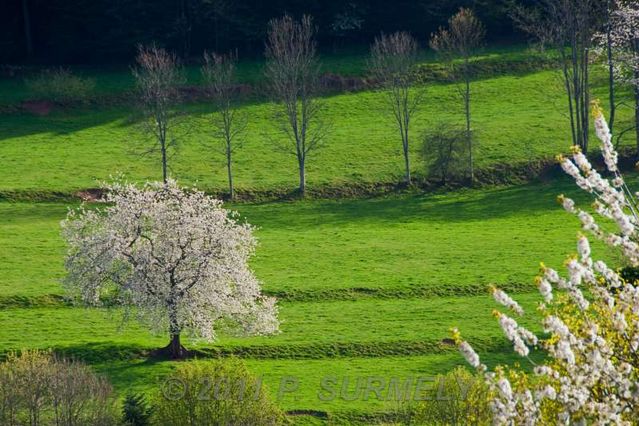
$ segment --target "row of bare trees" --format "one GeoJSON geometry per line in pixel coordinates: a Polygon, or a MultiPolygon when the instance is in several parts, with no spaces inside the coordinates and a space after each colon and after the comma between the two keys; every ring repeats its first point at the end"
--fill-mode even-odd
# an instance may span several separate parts
{"type": "MultiPolygon", "coordinates": [[[[416,40],[407,32],[399,32],[389,35],[382,35],[376,39],[371,49],[370,69],[375,79],[382,84],[387,95],[387,105],[392,114],[401,138],[405,167],[405,184],[411,185],[410,158],[410,126],[415,113],[424,100],[424,87],[415,81],[417,76],[415,69],[418,62],[418,45],[416,40]]],[[[483,25],[470,9],[461,8],[459,12],[450,18],[447,28],[442,28],[431,36],[430,45],[439,55],[440,59],[447,65],[449,77],[455,83],[462,102],[466,126],[465,139],[467,147],[468,165],[467,170],[470,181],[474,181],[473,142],[471,119],[471,80],[473,76],[470,64],[471,59],[482,44],[485,34],[483,25]]]]}
{"type": "MultiPolygon", "coordinates": [[[[615,111],[619,105],[616,100],[615,89],[621,83],[631,84],[635,95],[635,119],[632,126],[617,133],[618,137],[635,128],[639,155],[639,3],[635,0],[541,0],[532,7],[514,6],[512,14],[515,22],[548,49],[549,55],[556,58],[567,100],[566,109],[570,121],[573,144],[581,147],[584,152],[588,151],[590,124],[589,119],[591,64],[597,49],[605,55],[609,74],[610,120],[611,130],[615,124],[615,111]]],[[[303,196],[306,189],[306,169],[309,156],[323,144],[331,127],[324,113],[324,105],[319,96],[320,69],[315,40],[316,29],[311,18],[305,15],[300,21],[285,16],[270,21],[267,33],[265,79],[275,106],[273,122],[283,136],[277,145],[296,159],[299,176],[299,193],[303,196]]],[[[411,129],[416,114],[424,100],[424,86],[417,81],[418,43],[405,31],[377,37],[370,49],[369,72],[385,94],[386,106],[399,136],[404,162],[404,182],[411,185],[411,129]]],[[[168,157],[176,138],[170,131],[177,116],[173,110],[179,99],[178,87],[182,80],[176,57],[156,46],[139,48],[138,65],[134,72],[147,118],[148,131],[157,142],[154,147],[161,152],[163,180],[168,178],[168,157]]],[[[447,66],[449,76],[457,89],[464,113],[467,166],[465,173],[470,182],[474,181],[475,136],[471,118],[471,83],[474,71],[472,61],[485,36],[484,27],[471,10],[463,8],[449,20],[448,26],[431,35],[430,46],[447,66]]],[[[214,100],[215,112],[211,120],[212,128],[211,135],[222,142],[221,151],[225,155],[230,197],[234,198],[233,155],[241,146],[242,136],[247,124],[247,116],[238,108],[239,92],[235,74],[236,54],[220,55],[206,53],[202,70],[207,89],[214,100]]]]}
{"type": "MultiPolygon", "coordinates": [[[[323,113],[324,105],[318,97],[320,86],[320,69],[315,40],[316,29],[309,15],[298,21],[289,16],[270,21],[267,34],[265,77],[271,97],[275,102],[274,121],[284,138],[278,146],[295,157],[299,174],[299,195],[304,196],[306,188],[306,166],[309,155],[322,146],[331,127],[323,113]]],[[[386,95],[386,105],[399,132],[405,166],[405,183],[411,185],[410,144],[410,130],[413,118],[424,98],[424,89],[416,81],[415,67],[418,61],[418,45],[415,39],[404,31],[377,37],[371,48],[369,71],[386,95]]],[[[153,150],[160,153],[163,181],[167,181],[169,174],[168,161],[176,141],[173,128],[179,116],[174,109],[180,99],[179,85],[184,81],[176,56],[154,45],[139,47],[136,66],[133,71],[139,89],[141,102],[146,119],[144,123],[147,133],[154,139],[153,150]]],[[[229,196],[234,199],[233,156],[242,144],[242,134],[246,129],[248,118],[238,106],[240,92],[236,77],[237,54],[204,53],[202,73],[206,89],[214,103],[215,111],[211,118],[211,135],[221,143],[219,147],[226,160],[229,196]]],[[[466,120],[466,136],[470,177],[473,178],[473,165],[470,98],[470,59],[480,45],[484,34],[483,27],[470,10],[462,9],[450,21],[448,26],[432,36],[431,45],[447,63],[455,80],[461,82],[459,92],[463,101],[466,120]]]]}
{"type": "MultiPolygon", "coordinates": [[[[315,28],[310,17],[305,16],[299,22],[288,16],[269,22],[266,56],[267,60],[265,74],[272,98],[276,102],[275,119],[286,140],[281,146],[285,151],[294,154],[298,164],[299,174],[299,192],[303,197],[306,187],[306,164],[309,153],[319,147],[328,131],[328,127],[321,117],[322,105],[317,98],[319,83],[319,66],[314,38],[315,28]]],[[[139,89],[141,102],[146,118],[144,122],[146,131],[155,140],[151,150],[160,152],[163,180],[167,183],[169,151],[175,144],[175,138],[171,131],[178,115],[174,109],[180,98],[179,86],[183,81],[179,63],[176,56],[153,44],[149,47],[139,46],[137,64],[133,71],[139,89]]],[[[214,102],[215,112],[211,117],[212,136],[221,142],[221,151],[225,155],[230,199],[234,198],[235,193],[233,179],[233,155],[241,145],[241,136],[247,125],[247,115],[238,108],[240,93],[236,78],[237,54],[223,55],[205,52],[201,69],[206,89],[214,102]]]]}

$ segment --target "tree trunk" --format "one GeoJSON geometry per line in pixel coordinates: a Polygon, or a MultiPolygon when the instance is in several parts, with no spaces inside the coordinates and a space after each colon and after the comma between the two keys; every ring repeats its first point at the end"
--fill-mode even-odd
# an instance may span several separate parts
{"type": "Polygon", "coordinates": [[[160,355],[168,356],[172,359],[183,359],[188,355],[188,351],[182,346],[180,338],[181,330],[178,319],[177,304],[173,298],[168,303],[168,312],[170,343],[159,351],[158,351],[160,355]]]}
{"type": "Polygon", "coordinates": [[[190,356],[190,352],[181,344],[181,336],[179,332],[177,333],[170,333],[170,339],[169,343],[165,346],[156,350],[152,351],[151,355],[157,357],[165,359],[165,358],[174,359],[184,359],[190,356]]]}
{"type": "Polygon", "coordinates": [[[184,347],[181,344],[180,337],[180,333],[171,335],[171,340],[169,344],[169,354],[172,359],[181,359],[184,357],[185,353],[184,347]]]}
{"type": "Polygon", "coordinates": [[[166,184],[168,180],[167,163],[167,135],[168,119],[165,111],[155,111],[155,119],[157,127],[157,136],[161,154],[163,182],[166,184]]]}
{"type": "Polygon", "coordinates": [[[166,184],[168,180],[167,165],[167,158],[166,143],[163,141],[161,144],[162,165],[163,182],[166,184]]]}
{"type": "Polygon", "coordinates": [[[589,146],[589,137],[590,105],[590,98],[589,75],[589,51],[587,48],[584,53],[583,64],[583,76],[582,80],[583,86],[583,131],[584,135],[583,137],[584,145],[583,150],[584,154],[588,152],[589,146]]]}
{"type": "Polygon", "coordinates": [[[234,188],[233,183],[232,168],[231,153],[227,151],[227,170],[229,186],[229,196],[231,201],[234,200],[234,188]]]}
{"type": "Polygon", "coordinates": [[[302,157],[298,159],[299,167],[299,192],[301,197],[305,197],[305,188],[306,184],[305,179],[305,161],[302,157]]]}
{"type": "Polygon", "coordinates": [[[408,93],[407,90],[405,99],[404,126],[404,151],[406,171],[406,182],[407,186],[410,186],[412,182],[411,175],[410,165],[409,138],[409,129],[411,113],[410,108],[407,106],[409,102],[408,93]]]}
{"type": "Polygon", "coordinates": [[[564,81],[568,102],[569,118],[571,127],[572,145],[578,145],[577,130],[576,128],[574,107],[573,106],[573,98],[569,75],[568,70],[568,66],[565,58],[562,53],[562,70],[564,81]]]}
{"type": "Polygon", "coordinates": [[[30,16],[28,4],[28,0],[22,0],[22,7],[24,28],[25,42],[26,47],[27,55],[29,59],[33,56],[33,47],[31,29],[30,16]]]}
{"type": "Polygon", "coordinates": [[[471,185],[474,181],[474,168],[473,147],[471,131],[471,122],[470,99],[470,79],[467,73],[465,84],[465,93],[464,100],[466,124],[466,134],[467,142],[469,153],[469,169],[470,179],[471,185]]]}
{"type": "Polygon", "coordinates": [[[410,165],[409,150],[408,135],[405,135],[405,139],[403,145],[404,156],[405,164],[405,182],[408,187],[409,185],[410,187],[412,178],[411,177],[410,165]]]}

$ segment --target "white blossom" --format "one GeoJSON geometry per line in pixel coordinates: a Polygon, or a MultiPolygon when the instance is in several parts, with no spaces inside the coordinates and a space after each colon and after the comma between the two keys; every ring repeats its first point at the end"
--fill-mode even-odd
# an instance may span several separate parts
{"type": "MultiPolygon", "coordinates": [[[[636,414],[639,410],[639,368],[636,355],[639,350],[639,287],[633,282],[625,282],[620,275],[600,260],[593,260],[589,240],[581,234],[577,242],[577,256],[570,257],[564,264],[567,278],[563,277],[554,269],[541,265],[542,274],[535,280],[544,301],[540,309],[544,317],[542,323],[547,337],[539,342],[535,335],[522,327],[511,317],[496,311],[500,326],[518,354],[525,357],[529,355],[529,346],[542,348],[548,353],[542,363],[533,367],[535,378],[513,383],[503,368],[489,373],[484,367],[476,369],[483,374],[492,396],[490,403],[494,425],[576,424],[581,425],[636,425],[636,414]],[[559,410],[556,420],[544,415],[544,400],[553,400],[553,410],[559,410]]],[[[639,265],[639,245],[637,241],[637,198],[628,189],[617,167],[618,156],[611,141],[610,131],[599,109],[595,107],[595,130],[602,143],[602,154],[612,182],[597,172],[578,149],[573,149],[572,159],[560,158],[562,168],[575,179],[577,185],[597,198],[593,210],[609,222],[605,228],[598,226],[594,216],[576,207],[573,200],[560,196],[559,201],[567,211],[578,216],[583,228],[605,243],[620,251],[626,264],[639,265]],[[617,231],[613,233],[608,225],[616,225],[617,231]]],[[[520,311],[517,302],[500,290],[493,289],[494,300],[516,312],[520,311]]],[[[632,18],[638,26],[631,30],[639,41],[639,2],[633,0],[632,18]]],[[[477,355],[465,341],[464,352],[477,355]]],[[[470,357],[476,366],[475,357],[470,357]]]]}
{"type": "Polygon", "coordinates": [[[510,309],[514,312],[519,315],[523,315],[524,311],[522,307],[514,300],[507,295],[506,293],[499,289],[492,287],[492,294],[496,302],[510,309]]]}
{"type": "Polygon", "coordinates": [[[537,391],[535,395],[537,400],[547,399],[551,400],[555,400],[557,396],[556,390],[552,386],[548,385],[537,391]]]}
{"type": "Polygon", "coordinates": [[[473,349],[467,342],[462,342],[459,346],[460,351],[466,360],[472,367],[476,368],[480,366],[480,359],[477,353],[473,349]]]}
{"type": "Polygon", "coordinates": [[[277,308],[274,299],[262,296],[259,282],[247,264],[256,246],[252,226],[238,222],[236,215],[222,208],[222,203],[196,190],[182,190],[173,180],[166,183],[148,183],[142,188],[117,182],[109,187],[105,201],[110,205],[102,210],[81,208],[70,212],[67,219],[62,222],[63,235],[68,244],[66,287],[86,303],[97,304],[109,297],[124,305],[155,330],[168,332],[174,338],[184,332],[209,341],[214,339],[217,326],[222,324],[231,331],[253,334],[269,334],[278,331],[277,308]]]}
{"type": "Polygon", "coordinates": [[[542,296],[547,303],[551,302],[553,299],[552,286],[548,281],[548,280],[542,277],[538,277],[538,288],[542,296]]]}
{"type": "Polygon", "coordinates": [[[590,249],[590,245],[587,238],[585,236],[581,235],[580,235],[578,239],[578,244],[577,246],[578,252],[582,260],[582,262],[586,261],[590,259],[591,250],[590,249]]]}

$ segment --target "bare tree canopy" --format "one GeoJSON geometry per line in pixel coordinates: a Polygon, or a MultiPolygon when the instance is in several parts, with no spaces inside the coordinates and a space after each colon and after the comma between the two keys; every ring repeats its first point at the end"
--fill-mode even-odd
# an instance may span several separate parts
{"type": "Polygon", "coordinates": [[[387,100],[386,104],[391,111],[401,137],[405,168],[405,181],[406,185],[411,185],[410,154],[410,132],[411,118],[418,108],[423,97],[423,92],[413,87],[415,80],[414,67],[418,60],[418,46],[416,40],[409,34],[405,32],[397,32],[390,35],[383,34],[376,38],[371,48],[369,63],[369,69],[374,79],[380,83],[387,95],[387,100]]]}
{"type": "Polygon", "coordinates": [[[304,15],[300,21],[296,21],[291,17],[286,15],[281,18],[270,20],[268,27],[266,54],[267,59],[265,72],[271,94],[277,105],[276,118],[281,130],[288,138],[287,151],[295,155],[298,163],[299,177],[299,192],[304,197],[306,185],[305,167],[308,154],[322,145],[329,127],[322,119],[322,103],[315,98],[318,91],[319,68],[314,37],[316,30],[311,17],[304,15]]]}
{"type": "Polygon", "coordinates": [[[557,50],[560,67],[567,96],[573,143],[581,148],[583,152],[587,152],[589,137],[590,80],[589,65],[594,34],[602,27],[607,7],[606,1],[598,0],[540,0],[537,6],[530,8],[519,6],[515,7],[512,16],[518,26],[534,37],[543,45],[549,45],[557,50]]]}
{"type": "Polygon", "coordinates": [[[455,57],[466,58],[470,58],[483,43],[485,36],[485,29],[481,22],[470,9],[460,8],[459,12],[451,17],[448,22],[448,28],[440,28],[438,32],[431,37],[430,46],[441,55],[449,55],[455,57]]]}
{"type": "Polygon", "coordinates": [[[438,32],[431,36],[430,45],[449,65],[453,79],[463,82],[459,92],[463,102],[466,122],[466,136],[468,160],[468,170],[471,182],[474,182],[474,152],[471,119],[471,84],[472,74],[470,64],[470,60],[483,43],[485,36],[485,30],[483,25],[470,9],[461,8],[458,13],[449,18],[448,28],[440,28],[438,32]],[[457,59],[462,60],[457,63],[457,59]]]}
{"type": "Polygon", "coordinates": [[[239,98],[239,91],[236,83],[235,70],[237,55],[233,53],[222,55],[205,53],[202,74],[212,96],[216,110],[212,116],[213,136],[222,142],[222,153],[225,155],[229,188],[229,199],[234,200],[234,185],[232,167],[232,157],[236,150],[242,146],[238,138],[245,129],[247,124],[248,116],[236,108],[239,98]]]}
{"type": "Polygon", "coordinates": [[[146,117],[145,130],[155,138],[157,145],[154,150],[158,148],[161,154],[162,174],[164,183],[168,181],[168,151],[175,141],[170,135],[171,125],[173,121],[172,109],[179,100],[179,85],[182,81],[182,73],[177,59],[175,55],[153,45],[147,47],[139,45],[136,59],[137,65],[133,70],[134,75],[139,92],[143,110],[146,117]]]}

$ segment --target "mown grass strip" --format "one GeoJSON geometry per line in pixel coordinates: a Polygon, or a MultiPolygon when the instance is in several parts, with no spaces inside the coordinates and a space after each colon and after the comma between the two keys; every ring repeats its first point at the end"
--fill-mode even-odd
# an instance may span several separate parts
{"type": "MultiPolygon", "coordinates": [[[[190,357],[200,359],[215,359],[231,357],[260,360],[315,360],[339,358],[376,358],[400,356],[419,356],[451,353],[457,351],[457,347],[448,340],[425,339],[419,341],[403,340],[379,342],[343,342],[308,344],[262,345],[199,348],[190,350],[190,357]]],[[[134,344],[91,343],[87,343],[47,348],[55,353],[65,357],[81,360],[88,363],[99,363],[109,361],[124,361],[140,359],[164,360],[153,355],[154,349],[134,344]]],[[[477,351],[496,353],[507,353],[511,347],[505,339],[475,338],[469,340],[477,351]]],[[[18,350],[5,350],[0,353],[0,359],[4,359],[7,354],[18,350]]]]}
{"type": "MultiPolygon", "coordinates": [[[[455,191],[444,194],[415,194],[352,200],[309,201],[230,205],[230,209],[237,209],[245,220],[258,227],[256,234],[260,242],[252,265],[265,290],[283,301],[348,300],[383,298],[424,297],[443,295],[482,294],[490,283],[505,285],[506,289],[517,292],[521,289],[536,290],[533,282],[540,260],[559,270],[567,254],[574,253],[579,222],[561,209],[555,199],[560,192],[574,198],[579,205],[587,206],[591,201],[566,178],[527,185],[455,191]]],[[[0,235],[0,268],[3,278],[0,283],[0,296],[36,296],[44,294],[64,294],[59,282],[64,276],[65,245],[60,235],[59,223],[66,215],[69,203],[0,203],[0,214],[3,218],[0,235]]],[[[593,240],[593,253],[599,259],[615,263],[607,248],[593,240]]],[[[637,179],[633,176],[629,185],[636,186],[637,179]]]]}
{"type": "Polygon", "coordinates": [[[18,295],[12,295],[0,296],[0,309],[23,308],[39,308],[37,307],[45,308],[69,306],[69,303],[63,295],[55,294],[46,294],[42,295],[26,296],[18,295]]]}
{"type": "MultiPolygon", "coordinates": [[[[424,284],[417,286],[402,288],[369,288],[365,287],[310,290],[263,291],[267,295],[277,298],[281,302],[320,302],[343,301],[353,301],[371,299],[413,299],[417,298],[428,299],[443,297],[470,296],[480,296],[488,294],[488,284],[442,285],[432,285],[424,284]]],[[[66,307],[72,306],[72,302],[63,295],[59,294],[45,294],[32,296],[10,295],[0,296],[0,309],[25,308],[43,308],[66,307]]],[[[534,289],[531,284],[515,283],[506,283],[498,287],[511,294],[526,293],[534,289]]]]}
{"type": "MultiPolygon", "coordinates": [[[[271,291],[265,291],[268,295],[276,297],[279,301],[294,302],[335,301],[369,299],[404,299],[464,296],[479,296],[488,294],[488,284],[466,284],[464,285],[420,285],[402,288],[374,288],[360,287],[356,288],[307,290],[271,291]]],[[[503,290],[513,294],[529,292],[534,289],[531,284],[515,283],[506,283],[498,286],[503,290]]]]}
{"type": "MultiPolygon", "coordinates": [[[[448,340],[430,340],[412,341],[361,342],[342,342],[314,344],[296,344],[272,346],[268,345],[255,345],[239,347],[215,347],[208,349],[196,351],[196,355],[216,358],[234,356],[241,358],[260,359],[313,359],[336,358],[372,358],[396,356],[410,356],[440,354],[457,351],[457,347],[448,340]]],[[[502,339],[473,339],[472,344],[478,350],[486,352],[506,352],[510,346],[502,339]]]]}

